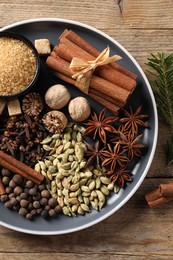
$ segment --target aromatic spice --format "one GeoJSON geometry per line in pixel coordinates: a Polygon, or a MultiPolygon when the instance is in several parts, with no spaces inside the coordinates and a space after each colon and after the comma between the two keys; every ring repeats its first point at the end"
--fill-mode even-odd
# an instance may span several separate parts
{"type": "Polygon", "coordinates": [[[22,109],[24,113],[29,115],[30,116],[38,116],[42,110],[44,105],[43,101],[39,93],[33,92],[30,93],[26,95],[25,96],[22,101],[22,109]]]}
{"type": "Polygon", "coordinates": [[[65,115],[61,112],[56,110],[52,110],[44,115],[42,119],[43,124],[44,124],[46,129],[50,132],[55,134],[63,132],[63,131],[67,124],[67,119],[65,115]]]}
{"type": "Polygon", "coordinates": [[[88,158],[87,162],[86,167],[88,167],[94,164],[94,163],[101,164],[104,159],[104,157],[102,153],[102,150],[100,148],[100,142],[97,140],[94,146],[90,145],[89,143],[85,142],[86,145],[88,150],[85,152],[85,156],[88,158]]]}
{"type": "Polygon", "coordinates": [[[47,181],[47,187],[50,191],[52,197],[57,199],[59,204],[62,208],[62,212],[66,215],[70,216],[74,216],[78,214],[82,215],[86,212],[90,212],[92,207],[93,208],[100,211],[105,204],[107,196],[113,188],[110,184],[109,178],[103,175],[105,168],[97,164],[88,167],[85,156],[88,144],[83,143],[82,134],[84,129],[74,125],[68,124],[63,134],[53,135],[50,139],[46,138],[42,143],[48,143],[46,148],[50,147],[50,152],[44,161],[39,161],[35,168],[44,175],[47,181]]]}
{"type": "Polygon", "coordinates": [[[0,133],[2,133],[2,137],[0,140],[0,150],[12,155],[13,157],[30,166],[34,166],[35,163],[41,158],[43,158],[46,153],[43,148],[41,148],[40,142],[45,138],[48,133],[42,124],[41,120],[38,116],[32,117],[24,115],[9,117],[7,122],[5,118],[0,129],[0,133]]]}
{"type": "Polygon", "coordinates": [[[33,52],[31,48],[26,45],[25,43],[20,40],[10,37],[0,37],[0,58],[1,56],[0,63],[0,95],[8,95],[15,94],[21,91],[29,85],[32,81],[34,77],[36,69],[36,59],[33,52]]]}
{"type": "Polygon", "coordinates": [[[72,119],[78,122],[80,122],[86,120],[89,116],[91,112],[90,105],[86,98],[80,96],[73,99],[69,102],[68,109],[70,115],[72,119]]]}
{"type": "MultiPolygon", "coordinates": [[[[143,107],[138,107],[134,113],[130,106],[129,111],[122,108],[122,112],[126,117],[118,117],[116,121],[116,126],[112,124],[112,118],[105,118],[105,110],[104,113],[104,120],[107,120],[107,124],[105,127],[106,131],[110,127],[114,129],[111,133],[111,131],[106,132],[106,142],[101,142],[99,145],[96,140],[95,147],[87,144],[88,151],[85,153],[88,158],[88,166],[96,160],[99,160],[102,166],[106,167],[106,172],[104,172],[104,175],[109,177],[112,183],[114,183],[114,187],[118,187],[117,192],[120,188],[125,187],[125,183],[132,180],[132,175],[127,168],[129,168],[131,163],[134,158],[138,158],[142,156],[142,152],[145,145],[139,142],[143,135],[138,131],[142,129],[140,128],[148,127],[148,123],[143,121],[143,120],[147,118],[148,116],[140,113],[143,107]]],[[[97,125],[98,119],[97,117],[93,118],[92,125],[97,125]]],[[[84,131],[84,136],[90,133],[91,128],[89,127],[84,131]]],[[[100,135],[97,135],[98,140],[99,139],[100,135]]],[[[96,138],[94,134],[93,139],[96,138]]],[[[101,114],[104,112],[102,110],[101,114]]],[[[91,124],[91,121],[88,122],[91,124]]]]}
{"type": "Polygon", "coordinates": [[[58,84],[51,86],[46,92],[45,97],[45,101],[48,106],[53,109],[60,109],[67,105],[71,97],[71,95],[69,91],[68,91],[66,87],[60,84],[58,84]]]}
{"type": "Polygon", "coordinates": [[[137,134],[138,132],[138,128],[141,127],[148,127],[148,123],[141,120],[149,117],[148,116],[148,115],[139,114],[141,113],[142,106],[140,106],[135,110],[137,111],[133,112],[131,106],[130,109],[129,107],[130,111],[128,111],[124,109],[122,109],[122,110],[124,114],[124,118],[123,116],[120,120],[120,122],[124,124],[124,131],[127,131],[131,133],[132,134],[137,134]]]}
{"type": "Polygon", "coordinates": [[[50,199],[51,195],[44,184],[38,186],[33,183],[34,182],[28,181],[19,175],[15,175],[9,171],[7,173],[7,170],[3,168],[1,172],[1,173],[3,177],[2,182],[6,190],[6,194],[0,196],[0,201],[5,204],[3,205],[8,208],[16,211],[21,215],[25,217],[30,220],[34,218],[36,215],[40,215],[45,218],[45,210],[46,212],[46,218],[56,216],[60,211],[61,213],[61,208],[58,204],[56,199],[51,198],[50,199]],[[48,198],[44,204],[42,202],[44,195],[45,191],[47,194],[46,198],[48,198]],[[10,183],[14,183],[11,186],[10,183]],[[47,206],[49,206],[49,209],[47,209],[47,206]],[[7,180],[7,176],[8,178],[8,183],[7,180]],[[41,213],[44,212],[44,214],[41,213]]]}
{"type": "Polygon", "coordinates": [[[116,132],[115,128],[110,124],[116,121],[115,120],[118,118],[114,116],[106,117],[106,109],[103,109],[98,116],[97,116],[95,112],[93,112],[91,116],[91,120],[88,120],[83,124],[87,126],[87,127],[84,133],[83,132],[83,136],[92,134],[95,141],[96,137],[99,137],[103,143],[106,143],[106,133],[108,132],[116,133],[116,132]]]}

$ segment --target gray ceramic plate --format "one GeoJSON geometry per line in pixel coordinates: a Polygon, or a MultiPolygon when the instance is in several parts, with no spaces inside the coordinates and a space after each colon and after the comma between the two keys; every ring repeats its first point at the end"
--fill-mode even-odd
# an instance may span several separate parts
{"type": "MultiPolygon", "coordinates": [[[[33,42],[35,39],[44,38],[48,38],[53,46],[58,43],[57,42],[58,37],[65,28],[72,29],[92,44],[101,51],[102,50],[109,45],[111,50],[111,54],[117,54],[123,57],[119,64],[137,74],[137,88],[129,100],[128,104],[136,107],[141,104],[143,105],[143,112],[150,115],[149,121],[150,129],[145,129],[143,141],[147,145],[148,149],[146,154],[133,168],[134,180],[125,190],[121,190],[120,194],[112,194],[108,199],[106,206],[99,212],[94,210],[84,216],[70,217],[60,215],[56,218],[49,220],[45,220],[38,216],[33,222],[28,220],[14,212],[7,209],[0,203],[0,224],[11,229],[27,233],[45,235],[63,234],[81,230],[96,224],[105,219],[122,207],[132,196],[140,186],[146,175],[152,162],[156,146],[158,129],[156,105],[151,88],[143,71],[133,57],[129,54],[127,50],[116,41],[104,33],[94,28],[84,24],[70,20],[45,18],[47,19],[41,19],[27,20],[4,27],[1,31],[8,31],[23,35],[33,42]]],[[[51,74],[47,69],[43,60],[42,59],[41,68],[41,73],[36,87],[40,89],[40,93],[44,94],[45,90],[51,85],[60,81],[51,74]]],[[[72,86],[68,85],[69,89],[73,97],[74,96],[82,94],[72,86]]],[[[103,107],[91,100],[91,106],[98,111],[103,107]]]]}

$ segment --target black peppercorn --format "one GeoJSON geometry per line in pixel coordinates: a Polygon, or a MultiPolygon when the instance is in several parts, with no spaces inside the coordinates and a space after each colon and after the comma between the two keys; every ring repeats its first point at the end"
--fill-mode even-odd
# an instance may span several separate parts
{"type": "Polygon", "coordinates": [[[23,179],[23,177],[17,174],[13,176],[12,180],[16,185],[20,185],[22,183],[23,179]]]}
{"type": "Polygon", "coordinates": [[[17,195],[20,195],[23,191],[23,190],[20,186],[16,186],[14,189],[14,193],[17,195]]]}
{"type": "Polygon", "coordinates": [[[40,208],[40,202],[38,201],[34,201],[33,203],[33,207],[36,209],[40,208]]]}
{"type": "Polygon", "coordinates": [[[1,172],[3,176],[10,176],[11,174],[9,170],[5,168],[3,168],[1,172]]]}
{"type": "Polygon", "coordinates": [[[23,191],[20,195],[20,200],[25,199],[27,199],[27,194],[24,192],[23,191]]]}
{"type": "Polygon", "coordinates": [[[43,210],[41,213],[41,216],[46,219],[47,217],[48,219],[49,214],[47,210],[43,210]]]}
{"type": "Polygon", "coordinates": [[[38,187],[39,190],[41,191],[46,189],[45,185],[44,184],[40,184],[38,187]]]}
{"type": "Polygon", "coordinates": [[[16,187],[16,185],[13,180],[10,180],[9,185],[9,187],[14,188],[16,187]]]}
{"type": "Polygon", "coordinates": [[[49,212],[48,212],[50,217],[54,217],[56,214],[55,210],[54,209],[50,209],[49,212]]]}
{"type": "Polygon", "coordinates": [[[26,208],[21,207],[19,210],[19,214],[23,216],[27,216],[26,215],[28,212],[26,208]]]}
{"type": "Polygon", "coordinates": [[[0,196],[0,199],[2,203],[6,203],[4,202],[8,201],[8,195],[6,194],[4,194],[0,196]]]}
{"type": "Polygon", "coordinates": [[[10,202],[11,206],[14,206],[18,203],[15,197],[14,197],[10,198],[9,204],[10,202]]]}
{"type": "Polygon", "coordinates": [[[26,215],[26,219],[27,219],[31,220],[33,217],[34,216],[30,213],[27,213],[26,215]]]}
{"type": "Polygon", "coordinates": [[[9,199],[15,197],[16,197],[15,193],[11,192],[13,193],[11,193],[8,195],[9,199]]]}
{"type": "Polygon", "coordinates": [[[31,212],[32,215],[36,215],[37,214],[37,210],[36,209],[32,209],[31,212]]]}
{"type": "Polygon", "coordinates": [[[62,209],[59,205],[57,205],[54,210],[58,213],[60,213],[62,209]]]}
{"type": "Polygon", "coordinates": [[[31,196],[35,196],[37,193],[37,191],[35,187],[30,189],[29,188],[29,193],[31,196]]]}
{"type": "Polygon", "coordinates": [[[48,204],[51,208],[55,208],[57,205],[57,200],[55,198],[51,198],[48,200],[48,204]]]}
{"type": "Polygon", "coordinates": [[[9,185],[10,179],[8,176],[4,176],[2,179],[2,183],[6,186],[9,185]]]}
{"type": "Polygon", "coordinates": [[[27,181],[25,185],[27,188],[32,188],[34,185],[35,184],[31,181],[27,181]]]}
{"type": "Polygon", "coordinates": [[[42,206],[46,206],[48,203],[48,199],[46,198],[41,198],[40,203],[42,206]]]}
{"type": "Polygon", "coordinates": [[[47,190],[42,190],[41,192],[41,196],[46,198],[50,198],[50,192],[47,190]]]}
{"type": "Polygon", "coordinates": [[[6,201],[4,204],[5,207],[8,208],[12,208],[12,204],[11,206],[10,201],[6,201]]]}
{"type": "Polygon", "coordinates": [[[12,192],[12,188],[10,187],[6,187],[5,190],[7,194],[10,194],[12,192]]]}
{"type": "Polygon", "coordinates": [[[25,199],[22,199],[20,202],[20,206],[26,208],[27,208],[27,207],[29,203],[30,202],[25,199]]]}

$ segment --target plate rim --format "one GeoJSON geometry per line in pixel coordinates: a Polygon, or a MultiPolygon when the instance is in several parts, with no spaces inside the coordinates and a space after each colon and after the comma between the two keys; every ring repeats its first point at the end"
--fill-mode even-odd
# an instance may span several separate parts
{"type": "Polygon", "coordinates": [[[148,89],[150,96],[153,109],[154,119],[154,127],[155,125],[154,133],[154,137],[150,157],[140,178],[138,182],[135,186],[134,189],[129,192],[125,199],[120,202],[117,206],[107,213],[101,217],[81,226],[72,228],[65,231],[43,231],[29,230],[22,228],[16,227],[10,224],[8,224],[0,220],[0,225],[1,225],[10,229],[24,233],[36,235],[59,235],[66,234],[79,231],[88,228],[97,224],[101,222],[106,219],[119,210],[122,206],[126,204],[129,199],[133,196],[140,186],[144,180],[149,170],[155,154],[157,144],[158,136],[158,115],[156,103],[154,95],[152,89],[148,80],[143,70],[136,60],[125,47],[124,47],[116,40],[112,37],[98,29],[90,25],[74,20],[62,18],[54,18],[44,17],[42,18],[35,18],[23,20],[16,22],[10,24],[1,28],[0,32],[13,28],[17,26],[38,22],[48,22],[63,23],[67,23],[71,25],[75,25],[92,31],[106,38],[120,48],[130,59],[135,65],[141,74],[148,89]]]}

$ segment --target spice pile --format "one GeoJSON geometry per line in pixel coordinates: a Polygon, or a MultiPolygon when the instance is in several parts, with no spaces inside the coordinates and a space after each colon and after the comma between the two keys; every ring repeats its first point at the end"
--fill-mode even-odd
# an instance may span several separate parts
{"type": "Polygon", "coordinates": [[[2,182],[5,188],[5,193],[0,196],[0,200],[6,208],[12,209],[28,219],[32,220],[35,215],[40,215],[44,218],[53,217],[57,215],[61,210],[60,206],[58,204],[56,199],[52,198],[50,192],[46,188],[44,184],[36,185],[31,181],[27,181],[26,179],[21,176],[16,174],[16,175],[13,174],[8,170],[4,168],[1,170],[2,178],[2,182]]]}
{"type": "MultiPolygon", "coordinates": [[[[70,216],[83,215],[87,212],[91,212],[92,209],[101,210],[112,192],[118,193],[121,188],[125,188],[128,182],[131,182],[133,178],[131,171],[131,166],[134,160],[139,159],[143,154],[145,146],[142,142],[143,129],[148,126],[147,121],[148,115],[142,114],[142,105],[133,111],[130,106],[129,110],[122,109],[117,112],[120,106],[115,105],[115,114],[108,117],[106,107],[97,115],[91,108],[87,99],[81,96],[73,98],[66,87],[58,84],[48,88],[43,99],[39,93],[31,92],[23,97],[19,102],[20,108],[18,114],[6,118],[6,114],[1,115],[2,119],[0,130],[0,165],[2,166],[0,184],[0,199],[7,208],[15,210],[28,219],[32,219],[36,215],[40,215],[44,217],[55,217],[60,211],[65,215],[70,216]],[[60,110],[66,106],[68,107],[68,117],[60,110]]],[[[130,81],[132,90],[128,91],[121,88],[122,92],[127,92],[126,98],[133,90],[136,83],[133,74],[128,74],[128,71],[123,70],[124,78],[128,77],[127,86],[130,81]]]]}
{"type": "Polygon", "coordinates": [[[32,49],[22,41],[18,39],[12,37],[6,36],[2,37],[0,37],[0,55],[1,59],[0,64],[0,95],[6,96],[18,93],[24,89],[33,81],[36,70],[36,58],[34,54],[32,49]]]}

